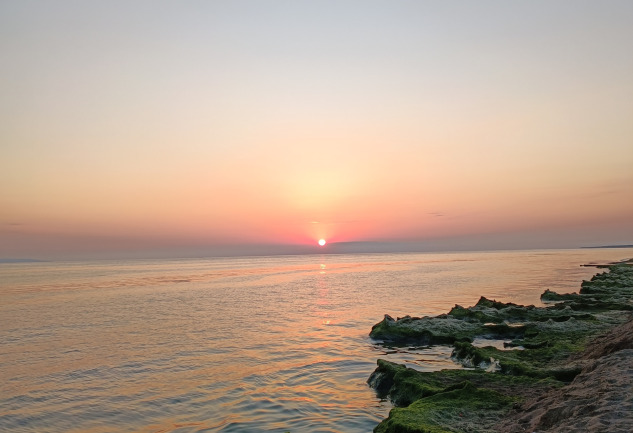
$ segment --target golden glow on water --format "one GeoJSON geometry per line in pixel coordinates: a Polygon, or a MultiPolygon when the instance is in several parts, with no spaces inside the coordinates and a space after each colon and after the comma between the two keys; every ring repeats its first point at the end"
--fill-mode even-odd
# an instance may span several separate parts
{"type": "Polygon", "coordinates": [[[426,370],[458,367],[449,360],[450,346],[433,348],[385,347],[367,338],[370,328],[387,313],[393,316],[440,314],[457,304],[473,305],[481,295],[500,300],[536,304],[544,289],[576,291],[582,278],[589,278],[596,270],[578,265],[594,260],[614,260],[633,255],[631,250],[573,250],[555,251],[474,253],[308,256],[229,259],[121,262],[12,264],[0,266],[0,335],[4,336],[0,358],[0,402],[9,421],[19,423],[21,431],[133,432],[232,431],[312,431],[316,425],[327,431],[368,432],[389,411],[389,404],[379,401],[365,383],[379,356],[426,370]]]}

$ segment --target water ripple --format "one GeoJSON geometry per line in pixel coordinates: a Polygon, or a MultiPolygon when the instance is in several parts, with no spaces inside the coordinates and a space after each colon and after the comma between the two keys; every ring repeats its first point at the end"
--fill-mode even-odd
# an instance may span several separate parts
{"type": "Polygon", "coordinates": [[[371,341],[366,333],[384,315],[431,315],[445,312],[455,304],[473,305],[481,295],[505,301],[536,304],[544,287],[565,292],[576,290],[581,279],[589,277],[594,270],[576,266],[591,260],[615,260],[633,251],[619,251],[611,258],[603,251],[546,252],[310,256],[199,260],[10,264],[0,268],[0,431],[23,433],[101,433],[120,432],[151,433],[289,431],[364,433],[370,431],[391,409],[365,383],[378,358],[385,358],[424,371],[459,367],[449,359],[451,347],[388,346],[371,341]]]}

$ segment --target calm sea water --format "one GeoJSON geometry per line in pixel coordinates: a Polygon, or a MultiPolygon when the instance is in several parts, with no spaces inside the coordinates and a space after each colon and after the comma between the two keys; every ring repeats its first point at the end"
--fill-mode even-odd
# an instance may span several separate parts
{"type": "Polygon", "coordinates": [[[539,305],[539,295],[547,288],[563,292],[578,290],[581,280],[589,278],[597,270],[579,266],[584,263],[610,261],[633,256],[631,249],[427,254],[326,255],[182,260],[67,262],[0,264],[0,431],[17,432],[330,432],[369,432],[390,410],[388,402],[380,401],[365,383],[379,357],[407,363],[423,371],[458,367],[449,358],[451,347],[386,348],[368,338],[371,327],[385,315],[434,315],[446,312],[455,304],[470,306],[482,295],[499,300],[539,305]]]}

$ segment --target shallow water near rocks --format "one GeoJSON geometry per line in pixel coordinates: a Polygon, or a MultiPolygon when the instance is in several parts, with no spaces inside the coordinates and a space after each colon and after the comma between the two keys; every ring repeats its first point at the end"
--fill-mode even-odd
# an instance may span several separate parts
{"type": "Polygon", "coordinates": [[[434,315],[447,312],[454,304],[474,305],[481,296],[506,302],[541,305],[538,296],[547,288],[561,293],[579,290],[581,280],[590,278],[597,270],[579,266],[584,263],[612,261],[633,256],[631,249],[600,249],[428,254],[384,254],[291,256],[181,260],[60,262],[0,264],[0,431],[25,432],[258,432],[368,432],[389,413],[390,403],[380,400],[365,383],[380,357],[425,371],[460,367],[450,360],[451,347],[390,347],[368,339],[370,328],[388,314],[394,317],[434,315]]]}

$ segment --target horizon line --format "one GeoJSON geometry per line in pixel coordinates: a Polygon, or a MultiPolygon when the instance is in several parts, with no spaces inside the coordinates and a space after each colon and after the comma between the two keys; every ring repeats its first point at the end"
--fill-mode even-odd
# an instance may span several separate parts
{"type": "Polygon", "coordinates": [[[589,245],[572,246],[506,247],[438,247],[434,248],[430,245],[422,249],[423,242],[415,241],[347,241],[327,243],[325,246],[300,244],[239,244],[227,246],[181,248],[183,247],[166,247],[147,250],[95,251],[87,252],[83,255],[76,252],[61,254],[59,258],[42,258],[45,254],[39,257],[34,256],[10,257],[0,258],[0,264],[76,261],[124,260],[164,260],[249,257],[321,255],[368,254],[397,254],[418,253],[422,254],[447,253],[522,251],[589,249],[622,249],[633,248],[633,244],[589,245]],[[363,249],[355,249],[354,247],[366,247],[363,249]]]}

